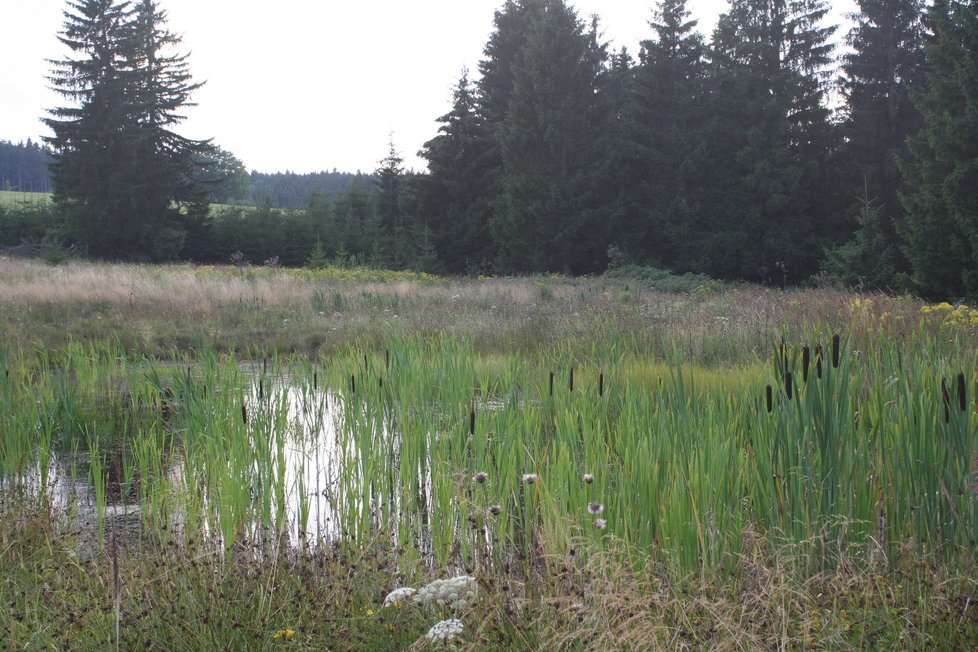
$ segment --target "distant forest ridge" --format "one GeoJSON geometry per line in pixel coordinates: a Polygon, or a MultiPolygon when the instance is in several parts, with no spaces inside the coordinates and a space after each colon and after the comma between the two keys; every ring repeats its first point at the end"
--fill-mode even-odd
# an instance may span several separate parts
{"type": "Polygon", "coordinates": [[[295,208],[307,206],[315,194],[334,199],[347,190],[356,181],[360,190],[369,194],[375,186],[373,174],[339,172],[334,169],[333,171],[301,174],[290,172],[263,173],[252,171],[249,175],[251,204],[266,200],[275,208],[295,208]]]}
{"type": "MultiPolygon", "coordinates": [[[[331,199],[336,198],[349,188],[352,182],[357,182],[360,190],[369,194],[374,188],[374,178],[371,174],[340,172],[335,167],[332,171],[302,174],[290,172],[267,173],[252,171],[247,175],[248,191],[244,195],[245,199],[235,203],[254,204],[264,201],[277,208],[296,208],[306,206],[316,194],[331,199]]],[[[0,190],[20,192],[52,192],[52,180],[48,165],[50,161],[50,152],[47,147],[31,140],[17,143],[0,139],[0,190]]],[[[212,192],[215,203],[233,203],[226,200],[223,187],[219,185],[212,192]]]]}
{"type": "Polygon", "coordinates": [[[51,176],[47,166],[51,159],[49,150],[45,147],[30,140],[24,143],[15,144],[8,141],[0,140],[0,190],[22,192],[51,192],[52,188],[51,176]]]}

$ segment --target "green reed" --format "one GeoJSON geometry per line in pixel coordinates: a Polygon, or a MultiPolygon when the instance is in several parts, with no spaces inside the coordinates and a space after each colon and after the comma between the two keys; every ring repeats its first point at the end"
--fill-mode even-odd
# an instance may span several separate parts
{"type": "Polygon", "coordinates": [[[361,342],[325,359],[266,357],[255,351],[252,364],[212,352],[172,360],[128,359],[110,345],[72,345],[52,360],[41,352],[2,352],[0,398],[5,436],[0,444],[0,467],[5,487],[37,470],[40,495],[50,483],[49,468],[77,453],[87,456],[101,531],[108,504],[136,492],[144,534],[157,537],[174,525],[188,538],[207,538],[230,548],[240,541],[263,542],[274,549],[284,540],[314,544],[342,541],[361,547],[388,538],[407,560],[423,560],[438,568],[512,564],[529,574],[551,553],[570,550],[582,536],[598,544],[612,536],[640,553],[633,564],[672,563],[689,570],[730,566],[752,537],[763,536],[788,543],[815,543],[815,564],[846,557],[879,559],[910,543],[933,554],[954,554],[978,538],[975,480],[974,364],[955,342],[921,329],[907,342],[884,339],[859,344],[815,330],[805,341],[775,343],[769,365],[720,370],[684,365],[680,350],[665,365],[649,362],[609,343],[578,357],[559,347],[541,356],[480,355],[469,341],[450,337],[394,337],[380,350],[361,342]]]}

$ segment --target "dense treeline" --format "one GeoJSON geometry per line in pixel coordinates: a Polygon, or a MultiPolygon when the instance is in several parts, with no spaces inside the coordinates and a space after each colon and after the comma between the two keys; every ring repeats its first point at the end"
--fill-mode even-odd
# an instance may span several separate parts
{"type": "Polygon", "coordinates": [[[838,281],[956,296],[978,293],[978,20],[975,1],[938,0],[927,9],[920,0],[862,0],[846,40],[850,50],[837,61],[824,0],[733,0],[708,41],[697,31],[684,0],[662,0],[652,15],[650,34],[634,59],[625,49],[609,54],[599,40],[597,22],[585,23],[561,0],[510,0],[500,9],[475,84],[463,75],[439,134],[422,150],[431,172],[417,180],[422,211],[441,261],[451,272],[484,266],[503,272],[541,271],[590,272],[602,270],[610,257],[722,278],[794,283],[822,273],[838,281]],[[827,95],[837,82],[845,104],[831,112],[827,95]]]}
{"type": "MultiPolygon", "coordinates": [[[[649,34],[635,54],[623,49],[611,53],[601,40],[597,18],[585,23],[564,0],[507,0],[498,11],[477,75],[463,72],[437,133],[418,153],[429,163],[425,174],[407,172],[393,143],[373,174],[247,175],[240,161],[207,143],[174,141],[196,149],[179,172],[194,180],[196,196],[226,190],[228,204],[254,200],[256,205],[195,214],[195,201],[180,198],[181,211],[166,203],[167,220],[140,223],[142,244],[99,249],[96,222],[78,222],[79,190],[72,195],[63,160],[72,156],[69,129],[64,142],[55,139],[55,197],[69,218],[60,240],[109,258],[275,261],[287,265],[370,264],[448,273],[602,272],[611,262],[638,264],[715,277],[775,283],[801,282],[819,275],[844,283],[913,290],[930,295],[960,296],[978,294],[978,22],[975,1],[938,0],[927,8],[921,0],[860,0],[843,56],[834,51],[826,0],[733,0],[709,38],[698,32],[684,0],[662,0],[650,16],[649,34]],[[828,94],[840,89],[841,106],[831,109],[828,94]]],[[[137,3],[83,0],[87,21],[103,12],[162,18],[151,0],[137,3]]],[[[95,105],[113,90],[91,88],[86,95],[64,93],[83,104],[54,117],[95,120],[104,114],[95,105]]],[[[166,118],[193,90],[182,56],[166,60],[179,71],[176,100],[160,114],[166,118]]],[[[117,231],[146,218],[128,208],[117,231]]]]}
{"type": "Polygon", "coordinates": [[[50,161],[50,152],[41,145],[30,140],[16,144],[8,141],[0,140],[0,190],[23,192],[50,192],[52,186],[48,165],[50,161]]]}
{"type": "MultiPolygon", "coordinates": [[[[209,202],[221,204],[256,204],[266,200],[277,208],[300,208],[306,205],[316,192],[331,199],[337,197],[356,179],[362,184],[370,180],[370,175],[359,173],[349,173],[336,170],[304,174],[289,172],[266,173],[246,170],[242,162],[229,152],[217,148],[207,159],[208,169],[198,171],[198,177],[207,184],[209,202]]],[[[48,166],[52,162],[50,149],[29,140],[23,143],[16,143],[0,140],[0,190],[48,193],[52,191],[52,177],[48,166]]]]}
{"type": "Polygon", "coordinates": [[[330,198],[336,198],[355,181],[363,185],[369,182],[369,176],[359,172],[353,173],[341,172],[334,169],[328,172],[307,173],[303,174],[291,172],[264,173],[255,171],[249,173],[247,197],[255,204],[267,200],[273,207],[288,208],[302,208],[317,194],[330,198]]]}

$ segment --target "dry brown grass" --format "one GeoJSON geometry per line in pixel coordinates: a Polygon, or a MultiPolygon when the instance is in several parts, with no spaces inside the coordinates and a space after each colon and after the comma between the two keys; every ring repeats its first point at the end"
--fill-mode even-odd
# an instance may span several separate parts
{"type": "MultiPolygon", "coordinates": [[[[553,562],[558,569],[545,593],[537,598],[501,598],[496,605],[496,621],[522,623],[539,637],[531,647],[535,649],[624,650],[813,650],[911,649],[970,650],[978,630],[978,587],[973,567],[932,564],[908,547],[897,564],[885,569],[873,569],[862,559],[837,559],[826,569],[813,572],[803,546],[769,546],[763,541],[754,549],[745,551],[722,576],[684,576],[674,572],[666,561],[632,572],[621,562],[630,556],[623,550],[607,550],[582,562],[567,557],[553,562]]],[[[486,649],[477,644],[468,649],[486,649]]]]}
{"type": "Polygon", "coordinates": [[[832,289],[784,291],[752,286],[674,294],[620,281],[547,277],[470,280],[449,280],[381,272],[282,270],[259,268],[121,265],[75,262],[57,266],[0,257],[0,329],[8,340],[26,346],[60,347],[70,340],[114,339],[130,350],[164,356],[167,350],[211,348],[244,352],[253,347],[270,352],[325,353],[354,341],[379,346],[394,336],[443,334],[464,337],[482,351],[532,351],[556,344],[584,352],[598,348],[628,351],[661,359],[678,352],[689,360],[711,365],[741,363],[769,353],[772,340],[783,330],[789,338],[808,338],[817,325],[825,332],[857,326],[868,336],[878,327],[909,332],[919,324],[919,301],[876,295],[868,307],[852,308],[857,295],[832,289]]]}

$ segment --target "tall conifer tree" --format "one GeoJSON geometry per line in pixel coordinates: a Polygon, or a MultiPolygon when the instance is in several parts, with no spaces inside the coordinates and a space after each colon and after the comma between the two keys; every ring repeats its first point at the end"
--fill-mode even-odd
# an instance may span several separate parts
{"type": "Polygon", "coordinates": [[[429,174],[417,178],[418,194],[427,223],[431,244],[448,271],[456,273],[486,271],[495,257],[489,226],[492,196],[491,176],[497,163],[492,136],[482,115],[478,112],[477,99],[466,70],[454,89],[452,110],[438,120],[441,124],[438,135],[426,143],[419,154],[428,161],[429,174]]]}
{"type": "Polygon", "coordinates": [[[635,116],[631,122],[634,138],[641,148],[646,170],[633,189],[644,209],[628,230],[631,238],[642,243],[644,255],[652,262],[674,268],[689,267],[691,234],[696,228],[697,187],[703,174],[702,130],[705,118],[704,42],[701,35],[695,31],[697,20],[691,20],[686,0],[663,0],[655,12],[651,24],[656,38],[643,41],[637,70],[634,108],[635,116]]]}
{"type": "Polygon", "coordinates": [[[153,0],[141,0],[137,4],[107,0],[80,0],[69,2],[60,39],[77,57],[52,62],[54,70],[49,78],[54,88],[72,104],[52,110],[46,123],[55,134],[47,140],[54,150],[53,174],[55,199],[65,207],[72,233],[95,257],[162,260],[176,258],[182,250],[189,220],[199,220],[206,208],[206,190],[194,179],[202,160],[212,152],[208,142],[185,139],[170,129],[183,119],[179,112],[199,86],[191,81],[185,57],[168,53],[180,40],[165,28],[166,15],[153,0]],[[183,212],[173,202],[183,202],[183,212]]]}
{"type": "Polygon", "coordinates": [[[915,95],[915,104],[923,119],[923,130],[908,142],[909,152],[900,165],[908,186],[903,201],[907,213],[897,226],[906,243],[904,251],[911,265],[912,280],[917,290],[929,295],[945,297],[978,296],[978,135],[978,1],[939,0],[928,11],[928,23],[934,34],[925,47],[927,73],[923,90],[915,95]]]}
{"type": "Polygon", "coordinates": [[[919,83],[923,67],[923,2],[919,0],[859,0],[859,12],[853,15],[857,22],[846,40],[852,50],[843,57],[844,76],[841,82],[846,101],[845,155],[854,167],[854,178],[849,190],[852,205],[859,208],[859,229],[853,241],[831,253],[828,259],[827,271],[838,280],[852,284],[864,282],[877,287],[893,285],[897,272],[906,271],[906,262],[899,249],[901,241],[894,226],[902,211],[898,195],[903,187],[896,160],[905,153],[905,140],[919,131],[921,124],[920,116],[910,99],[911,89],[919,83]]]}
{"type": "Polygon", "coordinates": [[[576,272],[593,270],[603,262],[605,243],[589,236],[594,223],[589,206],[593,178],[589,176],[595,155],[596,89],[606,51],[597,43],[596,24],[587,29],[571,7],[561,0],[527,0],[524,4],[537,6],[526,27],[526,40],[516,57],[508,112],[498,129],[503,165],[503,194],[492,225],[499,249],[499,263],[503,271],[519,270],[576,272]]]}
{"type": "Polygon", "coordinates": [[[697,232],[704,235],[695,250],[702,256],[693,267],[717,276],[773,282],[804,278],[817,270],[822,245],[839,236],[832,199],[834,186],[830,158],[837,141],[824,102],[825,82],[832,49],[828,39],[834,29],[820,26],[828,8],[823,0],[734,0],[728,13],[721,17],[713,37],[710,106],[712,119],[707,131],[711,169],[705,200],[710,209],[710,220],[697,232]]]}
{"type": "Polygon", "coordinates": [[[403,208],[403,180],[404,176],[403,159],[398,152],[391,137],[387,156],[383,159],[375,172],[377,191],[375,196],[376,202],[376,210],[383,232],[383,239],[376,241],[372,244],[384,258],[398,268],[404,267],[409,259],[409,229],[403,208]]]}

